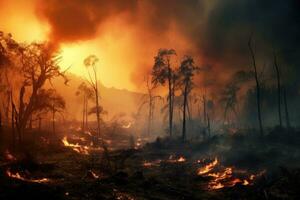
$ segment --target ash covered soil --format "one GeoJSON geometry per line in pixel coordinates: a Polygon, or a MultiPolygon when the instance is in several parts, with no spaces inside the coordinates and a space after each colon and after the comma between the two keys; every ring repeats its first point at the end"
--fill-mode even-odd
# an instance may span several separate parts
{"type": "Polygon", "coordinates": [[[300,151],[299,147],[300,133],[294,130],[273,130],[263,137],[244,131],[229,135],[218,135],[203,141],[193,141],[182,143],[176,139],[157,139],[153,142],[122,135],[108,136],[104,137],[106,151],[102,147],[103,143],[95,140],[91,135],[82,133],[78,131],[68,135],[61,134],[56,137],[32,133],[23,143],[21,148],[1,147],[2,156],[0,163],[0,199],[68,199],[72,200],[81,199],[162,199],[267,199],[299,199],[300,173],[300,151]]]}

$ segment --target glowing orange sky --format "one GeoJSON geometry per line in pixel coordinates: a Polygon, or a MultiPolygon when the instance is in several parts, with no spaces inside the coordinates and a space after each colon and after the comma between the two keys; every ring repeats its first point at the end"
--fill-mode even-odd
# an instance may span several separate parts
{"type": "MultiPolygon", "coordinates": [[[[138,91],[144,88],[136,84],[132,79],[138,79],[142,80],[145,73],[145,69],[151,67],[154,57],[158,48],[167,47],[172,43],[172,48],[188,48],[188,43],[175,31],[170,30],[167,35],[160,41],[156,41],[156,43],[152,43],[148,41],[144,43],[136,39],[138,34],[146,35],[134,26],[124,23],[120,17],[116,17],[111,19],[101,27],[103,31],[98,36],[91,40],[73,43],[61,44],[61,48],[62,60],[61,65],[63,70],[70,67],[69,72],[73,73],[82,77],[86,77],[86,71],[83,65],[83,59],[92,53],[99,57],[98,70],[99,76],[101,81],[105,86],[138,91]],[[138,69],[142,72],[135,73],[138,69]],[[158,42],[161,46],[157,46],[158,42]]],[[[44,22],[44,23],[37,17],[35,7],[35,0],[30,1],[12,0],[1,0],[0,5],[0,30],[12,33],[14,38],[20,42],[43,41],[47,40],[50,30],[50,26],[44,22]]]]}

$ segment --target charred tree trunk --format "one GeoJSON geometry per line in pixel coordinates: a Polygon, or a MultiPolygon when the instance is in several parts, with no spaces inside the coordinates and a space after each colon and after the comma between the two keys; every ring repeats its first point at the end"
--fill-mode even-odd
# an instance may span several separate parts
{"type": "Polygon", "coordinates": [[[281,129],[282,127],[282,121],[281,104],[281,80],[279,67],[277,63],[277,58],[275,53],[274,56],[274,65],[276,73],[277,81],[277,93],[278,97],[277,95],[278,105],[278,109],[279,125],[281,129]]]}
{"type": "Polygon", "coordinates": [[[16,142],[15,127],[15,108],[14,104],[12,100],[12,97],[11,100],[11,121],[12,135],[13,147],[15,147],[16,142]]]}
{"type": "Polygon", "coordinates": [[[85,104],[86,102],[85,107],[85,129],[88,130],[88,98],[86,98],[86,100],[85,104]]]}
{"type": "Polygon", "coordinates": [[[98,87],[96,82],[95,92],[96,98],[96,113],[97,117],[96,115],[97,119],[97,132],[99,138],[101,134],[100,133],[100,115],[99,104],[99,100],[98,87]]]}
{"type": "Polygon", "coordinates": [[[207,119],[206,106],[206,98],[204,94],[203,96],[203,121],[204,123],[202,124],[206,124],[207,123],[207,119]]]}
{"type": "Polygon", "coordinates": [[[249,49],[250,51],[253,64],[254,71],[255,75],[256,89],[256,94],[257,106],[258,118],[260,133],[261,136],[263,136],[263,129],[261,113],[261,109],[260,94],[260,85],[257,70],[256,62],[255,58],[255,54],[252,48],[252,43],[251,45],[252,39],[253,38],[250,38],[248,44],[249,49]]]}
{"type": "Polygon", "coordinates": [[[52,125],[53,137],[55,134],[55,108],[53,103],[52,112],[52,125]]]}
{"type": "Polygon", "coordinates": [[[148,118],[148,122],[147,133],[148,137],[150,135],[151,127],[151,122],[152,118],[151,120],[152,112],[152,97],[150,97],[149,100],[149,105],[148,118]]]}
{"type": "Polygon", "coordinates": [[[38,123],[38,130],[41,131],[42,119],[40,116],[38,119],[39,120],[38,123]]]}
{"type": "Polygon", "coordinates": [[[285,110],[285,114],[286,124],[287,128],[291,128],[291,126],[289,116],[288,105],[287,100],[286,89],[284,86],[283,91],[284,102],[285,110]]]}
{"type": "Polygon", "coordinates": [[[210,139],[211,135],[211,131],[210,118],[208,114],[207,115],[207,124],[208,136],[210,139]]]}
{"type": "Polygon", "coordinates": [[[82,131],[85,131],[85,123],[86,109],[85,110],[86,106],[86,97],[84,94],[83,99],[83,103],[82,118],[82,131]]]}
{"type": "Polygon", "coordinates": [[[30,118],[29,124],[29,128],[31,131],[33,127],[32,124],[33,120],[32,119],[32,115],[30,118]]]}
{"type": "Polygon", "coordinates": [[[182,142],[185,142],[186,138],[186,115],[187,101],[188,89],[188,85],[186,82],[185,86],[184,93],[183,111],[183,119],[182,134],[182,142]]]}
{"type": "Polygon", "coordinates": [[[0,133],[2,133],[2,113],[0,109],[0,133]]]}
{"type": "Polygon", "coordinates": [[[169,94],[169,98],[168,96],[169,100],[169,132],[171,138],[173,133],[173,132],[172,128],[173,130],[173,93],[172,74],[169,62],[168,64],[168,82],[169,94]]]}

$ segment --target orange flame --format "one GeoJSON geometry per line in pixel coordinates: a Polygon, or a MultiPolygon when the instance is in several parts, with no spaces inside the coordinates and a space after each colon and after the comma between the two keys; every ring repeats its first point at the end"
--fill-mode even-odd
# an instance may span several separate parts
{"type": "Polygon", "coordinates": [[[45,183],[51,181],[47,178],[37,179],[27,179],[23,177],[18,173],[20,172],[12,173],[9,168],[6,172],[7,176],[11,177],[12,178],[24,181],[38,183],[45,183]]]}
{"type": "Polygon", "coordinates": [[[207,173],[211,171],[218,163],[218,159],[216,157],[213,162],[210,163],[199,169],[197,174],[200,175],[202,175],[207,173]]]}
{"type": "Polygon", "coordinates": [[[64,145],[64,146],[72,148],[75,152],[87,155],[90,153],[88,151],[89,147],[81,145],[77,144],[79,143],[73,144],[68,142],[66,135],[62,140],[62,141],[64,145]]]}

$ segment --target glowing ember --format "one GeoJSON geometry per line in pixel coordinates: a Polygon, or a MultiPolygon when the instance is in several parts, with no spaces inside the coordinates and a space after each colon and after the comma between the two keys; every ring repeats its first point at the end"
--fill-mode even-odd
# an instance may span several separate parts
{"type": "Polygon", "coordinates": [[[249,181],[245,180],[244,179],[242,184],[245,185],[245,186],[250,184],[249,181]]]}
{"type": "Polygon", "coordinates": [[[159,166],[162,160],[154,160],[156,161],[149,162],[145,161],[143,164],[144,167],[155,167],[159,166]]]}
{"type": "Polygon", "coordinates": [[[99,175],[98,175],[94,172],[92,170],[88,171],[90,172],[93,177],[93,178],[98,179],[99,177],[99,175]]]}
{"type": "Polygon", "coordinates": [[[186,158],[182,156],[181,156],[178,158],[177,159],[175,155],[170,155],[167,161],[167,162],[172,163],[182,163],[186,161],[186,158]]]}
{"type": "Polygon", "coordinates": [[[17,160],[7,149],[5,152],[5,158],[10,161],[14,161],[17,160]]]}
{"type": "Polygon", "coordinates": [[[200,175],[202,175],[207,173],[211,171],[218,163],[218,159],[216,157],[213,162],[210,163],[199,169],[197,174],[200,175]]]}
{"type": "Polygon", "coordinates": [[[129,129],[131,127],[132,123],[130,121],[127,125],[123,125],[122,128],[127,129],[129,129]]]}
{"type": "Polygon", "coordinates": [[[182,156],[176,161],[179,162],[185,162],[187,160],[182,156]]]}
{"type": "Polygon", "coordinates": [[[27,179],[21,176],[18,172],[14,173],[13,173],[8,169],[6,172],[7,176],[11,177],[12,178],[24,181],[38,183],[45,183],[51,181],[47,178],[37,179],[27,179]]]}
{"type": "Polygon", "coordinates": [[[90,136],[93,136],[91,132],[89,131],[84,131],[84,133],[90,136]]]}
{"type": "Polygon", "coordinates": [[[140,138],[138,138],[135,146],[135,149],[139,149],[142,145],[142,139],[140,138]]]}

